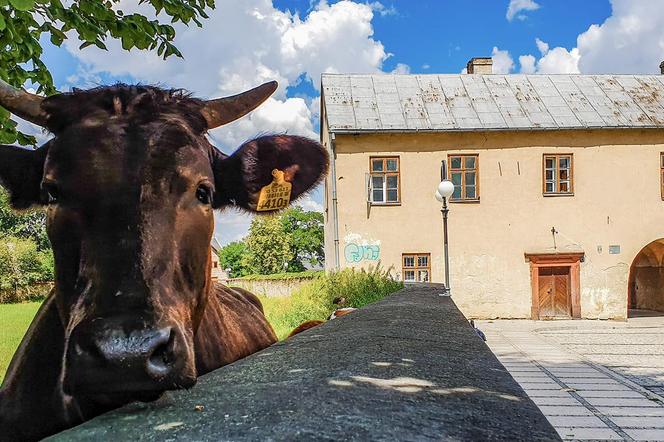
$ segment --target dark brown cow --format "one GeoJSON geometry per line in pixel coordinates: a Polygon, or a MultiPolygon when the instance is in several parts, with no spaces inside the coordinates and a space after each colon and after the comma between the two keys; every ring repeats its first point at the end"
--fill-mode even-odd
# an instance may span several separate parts
{"type": "Polygon", "coordinates": [[[214,209],[231,206],[254,212],[260,189],[271,182],[273,169],[283,170],[292,183],[292,200],[320,181],[327,168],[327,155],[319,144],[305,138],[281,135],[261,137],[243,144],[232,156],[223,155],[206,140],[206,131],[240,117],[262,103],[276,88],[276,82],[269,83],[237,96],[207,101],[195,99],[178,90],[165,90],[154,87],[118,85],[58,95],[45,99],[14,89],[0,81],[0,103],[15,114],[43,126],[55,137],[36,151],[0,145],[0,181],[10,191],[12,204],[18,209],[37,204],[47,205],[47,226],[56,261],[56,286],[37,314],[12,361],[0,392],[0,440],[34,440],[72,426],[101,413],[134,400],[151,401],[167,390],[192,387],[200,375],[271,345],[277,338],[263,314],[259,299],[249,293],[211,284],[209,268],[214,209]]]}

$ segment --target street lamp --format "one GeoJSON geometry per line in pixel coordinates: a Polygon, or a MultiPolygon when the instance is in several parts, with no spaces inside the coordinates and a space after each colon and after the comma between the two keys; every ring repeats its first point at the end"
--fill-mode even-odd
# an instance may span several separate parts
{"type": "Polygon", "coordinates": [[[454,192],[454,184],[449,180],[443,179],[438,186],[435,196],[438,201],[442,203],[443,226],[444,244],[445,275],[445,295],[450,296],[449,275],[449,267],[448,244],[448,233],[447,222],[449,210],[447,204],[447,200],[454,192]]]}

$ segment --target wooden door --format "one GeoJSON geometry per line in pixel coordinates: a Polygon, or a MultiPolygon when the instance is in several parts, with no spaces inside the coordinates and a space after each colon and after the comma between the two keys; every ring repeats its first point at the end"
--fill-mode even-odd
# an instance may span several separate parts
{"type": "Polygon", "coordinates": [[[540,318],[571,318],[570,267],[540,267],[538,280],[539,314],[540,318]]]}

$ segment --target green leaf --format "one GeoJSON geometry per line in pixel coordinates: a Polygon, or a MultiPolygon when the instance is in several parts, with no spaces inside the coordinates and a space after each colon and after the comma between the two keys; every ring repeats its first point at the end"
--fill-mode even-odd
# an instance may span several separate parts
{"type": "MultiPolygon", "coordinates": [[[[62,0],[0,0],[0,77],[17,87],[29,81],[38,86],[38,90],[50,95],[57,93],[49,69],[42,61],[42,38],[49,38],[51,43],[58,46],[62,44],[70,31],[75,31],[81,43],[81,49],[93,44],[105,50],[107,38],[120,40],[125,50],[137,49],[155,51],[164,58],[174,55],[182,58],[181,52],[172,43],[175,38],[176,31],[169,23],[202,23],[210,9],[214,9],[214,0],[139,0],[140,4],[152,9],[149,18],[138,13],[124,14],[117,7],[121,4],[120,0],[77,0],[63,5],[62,0]]],[[[35,138],[21,134],[7,113],[0,112],[0,142],[4,144],[35,144],[35,138]]]]}
{"type": "Polygon", "coordinates": [[[33,9],[35,4],[35,0],[9,0],[9,3],[16,9],[20,11],[29,11],[33,9]]]}

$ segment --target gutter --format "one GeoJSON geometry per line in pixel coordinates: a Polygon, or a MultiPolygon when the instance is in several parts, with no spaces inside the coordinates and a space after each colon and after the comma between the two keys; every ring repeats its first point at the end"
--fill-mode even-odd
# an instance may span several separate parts
{"type": "Polygon", "coordinates": [[[331,166],[330,171],[331,177],[332,203],[332,215],[334,234],[334,249],[335,263],[334,267],[336,271],[340,269],[339,246],[338,212],[337,201],[337,189],[336,166],[336,138],[334,132],[329,132],[330,145],[331,151],[331,166]]]}
{"type": "Polygon", "coordinates": [[[568,131],[595,130],[650,130],[655,131],[664,129],[664,126],[635,126],[598,126],[576,127],[534,127],[494,128],[462,128],[428,129],[406,129],[402,128],[396,129],[358,129],[338,128],[330,129],[330,134],[351,135],[369,134],[420,133],[453,133],[476,132],[524,132],[522,131],[537,132],[568,131]]]}

